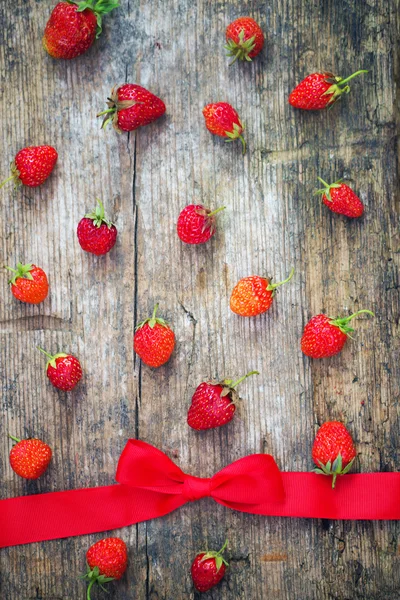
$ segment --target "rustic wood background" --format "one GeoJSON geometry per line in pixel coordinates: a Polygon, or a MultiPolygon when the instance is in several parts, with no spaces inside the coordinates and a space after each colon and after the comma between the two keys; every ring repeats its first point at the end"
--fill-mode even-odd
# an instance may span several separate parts
{"type": "MultiPolygon", "coordinates": [[[[46,269],[51,287],[50,297],[38,308],[18,303],[9,292],[6,272],[1,279],[1,462],[1,497],[113,483],[118,456],[129,437],[138,437],[163,449],[190,473],[206,477],[233,460],[253,452],[272,452],[282,470],[311,470],[311,444],[318,425],[330,418],[346,421],[355,438],[359,454],[356,471],[399,470],[399,254],[397,178],[396,52],[398,0],[284,0],[258,1],[122,0],[123,6],[105,19],[104,35],[87,54],[69,62],[51,60],[41,48],[41,35],[54,3],[49,0],[18,0],[0,5],[2,128],[1,173],[7,177],[9,161],[22,146],[46,143],[56,146],[60,160],[48,183],[35,190],[1,190],[1,264],[32,261],[46,269]],[[252,368],[261,372],[241,386],[241,414],[227,427],[199,434],[186,426],[186,412],[193,390],[205,377],[239,376],[252,368]],[[100,131],[96,117],[114,83],[139,82],[165,100],[168,115],[131,135],[100,131]],[[358,320],[355,342],[350,340],[340,357],[313,363],[301,354],[299,342],[304,324],[315,313],[342,314],[361,308],[373,309],[378,318],[358,320]],[[307,74],[321,68],[345,76],[361,67],[371,71],[353,82],[351,94],[328,112],[310,113],[293,110],[287,103],[288,92],[307,74]],[[156,301],[176,332],[177,347],[171,362],[156,371],[141,365],[131,349],[135,322],[148,315],[156,301]],[[296,272],[292,282],[281,289],[269,314],[244,321],[228,310],[230,291],[241,276],[268,273],[281,280],[294,265],[296,272]],[[97,258],[80,251],[75,232],[78,221],[98,198],[102,198],[119,231],[118,244],[107,257],[97,258]],[[36,482],[22,481],[10,469],[8,430],[19,436],[39,436],[51,444],[55,456],[46,475],[36,482]],[[223,48],[225,26],[244,13],[257,18],[266,34],[265,51],[252,63],[229,67],[223,48]],[[218,234],[204,247],[183,246],[174,231],[179,210],[192,201],[228,208],[218,219],[218,234]],[[206,102],[231,101],[245,122],[248,153],[243,159],[239,143],[228,145],[206,132],[201,111],[206,102]],[[364,218],[352,221],[330,213],[313,194],[319,174],[327,181],[346,176],[367,206],[364,218]],[[38,343],[50,351],[68,351],[80,358],[86,375],[75,392],[59,393],[48,383],[38,343]]],[[[206,546],[219,547],[227,536],[231,569],[222,584],[202,599],[243,600],[398,600],[400,596],[400,524],[395,522],[325,522],[244,515],[203,500],[164,518],[115,532],[128,543],[130,568],[122,581],[92,595],[99,599],[181,600],[201,597],[193,591],[189,570],[194,553],[206,546]]],[[[0,598],[7,600],[74,600],[85,597],[85,586],[77,577],[85,568],[85,550],[103,535],[95,535],[12,548],[1,552],[0,598]]]]}

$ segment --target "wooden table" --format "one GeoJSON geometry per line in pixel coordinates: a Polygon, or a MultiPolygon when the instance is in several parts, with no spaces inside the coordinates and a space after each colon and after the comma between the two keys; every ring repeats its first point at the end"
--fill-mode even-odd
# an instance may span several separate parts
{"type": "MultiPolygon", "coordinates": [[[[106,17],[104,35],[86,55],[69,62],[51,60],[41,48],[41,36],[53,2],[1,2],[2,174],[7,176],[9,162],[23,145],[47,143],[56,146],[60,161],[47,183],[38,189],[1,190],[2,265],[33,261],[48,272],[51,296],[39,307],[19,304],[9,292],[6,273],[1,279],[1,497],[113,483],[117,459],[128,437],[140,438],[161,448],[187,472],[206,477],[233,460],[253,452],[273,453],[281,470],[311,470],[311,444],[319,424],[330,419],[344,420],[355,438],[359,455],[355,471],[399,470],[399,252],[397,178],[397,121],[395,87],[397,0],[331,1],[216,2],[175,0],[123,1],[123,7],[106,17]],[[262,373],[241,385],[240,415],[228,426],[200,434],[188,428],[185,417],[193,390],[203,379],[244,374],[254,368],[262,373]],[[101,131],[96,117],[114,83],[138,82],[164,99],[168,115],[130,135],[101,131]],[[345,315],[361,307],[376,311],[376,319],[362,318],[341,356],[313,363],[300,352],[299,342],[305,322],[316,312],[345,315]],[[330,111],[300,112],[287,104],[288,92],[308,73],[325,68],[345,77],[361,67],[371,71],[353,82],[352,93],[330,111]],[[156,301],[177,334],[177,348],[169,364],[156,370],[141,365],[132,348],[134,325],[150,313],[156,301]],[[257,273],[284,279],[293,265],[296,271],[292,282],[279,291],[271,311],[248,321],[229,312],[229,295],[238,278],[257,273]],[[229,67],[223,47],[225,26],[246,12],[258,19],[266,33],[265,51],[252,63],[229,67]],[[34,483],[20,479],[10,470],[8,431],[20,436],[39,436],[51,444],[55,456],[46,475],[34,483]],[[108,256],[97,258],[80,250],[75,232],[78,221],[95,203],[101,197],[119,232],[117,245],[108,256]],[[188,203],[228,207],[218,218],[218,232],[211,242],[198,248],[182,245],[174,231],[178,213],[188,203]],[[242,158],[240,143],[227,145],[206,131],[201,110],[207,102],[231,101],[245,122],[248,153],[242,158]],[[364,218],[352,221],[333,214],[313,195],[318,175],[329,181],[345,176],[367,205],[364,218]],[[53,352],[64,350],[80,357],[85,377],[73,393],[56,392],[46,378],[44,357],[35,349],[38,344],[53,352]]],[[[243,515],[204,499],[164,518],[116,531],[129,545],[129,570],[121,582],[109,585],[110,596],[96,591],[95,598],[178,600],[201,597],[193,592],[189,570],[194,553],[206,546],[219,547],[227,536],[231,569],[221,586],[201,598],[234,600],[395,600],[400,598],[399,524],[395,522],[328,522],[243,515]]],[[[85,586],[77,577],[85,568],[85,549],[103,536],[99,534],[2,550],[1,555],[1,600],[74,600],[85,597],[85,586]]]]}

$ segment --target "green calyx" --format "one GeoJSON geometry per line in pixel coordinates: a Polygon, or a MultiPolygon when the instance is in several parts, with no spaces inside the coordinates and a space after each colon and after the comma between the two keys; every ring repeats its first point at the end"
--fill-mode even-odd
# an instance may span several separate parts
{"type": "Polygon", "coordinates": [[[94,585],[97,584],[105,591],[107,592],[103,585],[104,584],[114,580],[115,578],[111,577],[107,577],[100,574],[99,568],[97,566],[92,569],[87,565],[87,573],[80,578],[87,581],[88,581],[89,585],[87,591],[87,600],[91,600],[91,590],[94,585]]]}
{"type": "Polygon", "coordinates": [[[269,291],[272,291],[273,293],[274,294],[277,288],[286,283],[290,281],[293,276],[294,272],[294,268],[293,266],[288,277],[284,280],[280,282],[274,283],[276,284],[269,283],[269,284],[266,289],[269,291]]]}
{"type": "Polygon", "coordinates": [[[375,317],[374,313],[366,309],[362,309],[345,318],[330,318],[330,324],[335,326],[339,328],[341,332],[350,337],[350,333],[351,333],[355,330],[347,325],[352,319],[361,314],[365,313],[375,317]]]}
{"type": "Polygon", "coordinates": [[[113,123],[112,124],[115,130],[119,133],[122,133],[118,126],[118,112],[121,110],[127,109],[137,104],[142,104],[144,103],[139,101],[133,100],[118,100],[118,91],[119,87],[115,86],[114,87],[111,92],[110,97],[107,98],[107,109],[97,114],[97,118],[104,116],[101,128],[105,129],[109,123],[113,123]]]}
{"type": "Polygon", "coordinates": [[[328,201],[332,202],[332,200],[330,191],[331,189],[340,188],[343,180],[341,179],[331,184],[325,182],[322,178],[318,177],[316,178],[323,184],[324,188],[319,189],[314,192],[314,196],[320,194],[325,195],[328,200],[328,201]]]}
{"type": "Polygon", "coordinates": [[[236,387],[247,378],[253,375],[257,375],[260,373],[257,371],[251,371],[237,380],[235,381],[231,379],[225,379],[219,384],[223,386],[223,389],[220,395],[223,397],[233,393],[236,393],[236,387]]]}
{"type": "Polygon", "coordinates": [[[68,355],[64,353],[57,353],[56,355],[52,355],[45,351],[45,350],[38,346],[37,348],[44,354],[48,357],[47,368],[50,366],[54,368],[56,368],[56,359],[58,358],[67,357],[68,355]]]}
{"type": "Polygon", "coordinates": [[[3,267],[15,274],[13,276],[8,283],[12,285],[15,285],[17,279],[22,278],[30,280],[33,280],[33,275],[32,277],[31,271],[34,265],[30,264],[23,265],[20,263],[18,263],[16,269],[14,269],[8,266],[3,267]]]}
{"type": "Polygon", "coordinates": [[[201,562],[202,562],[209,559],[215,559],[216,567],[217,572],[218,572],[224,563],[227,566],[229,566],[228,562],[226,561],[222,555],[226,548],[228,544],[228,540],[226,540],[223,546],[218,552],[214,551],[205,551],[203,556],[200,561],[201,562]]]}
{"type": "Polygon", "coordinates": [[[245,129],[243,124],[237,125],[239,124],[235,123],[233,125],[233,132],[225,131],[225,135],[229,138],[225,142],[231,142],[238,139],[241,141],[243,150],[243,155],[245,155],[246,151],[246,143],[242,135],[241,135],[244,130],[245,129]]]}
{"type": "Polygon", "coordinates": [[[344,79],[340,77],[337,77],[330,73],[327,74],[326,82],[331,84],[330,86],[323,95],[327,95],[331,96],[329,100],[329,104],[333,104],[335,102],[340,98],[343,93],[350,93],[350,86],[346,84],[352,79],[360,74],[369,72],[366,70],[359,70],[348,77],[344,79]]]}
{"type": "Polygon", "coordinates": [[[343,460],[340,452],[337,457],[333,462],[329,461],[325,465],[319,460],[320,468],[315,468],[314,471],[315,473],[324,475],[328,476],[332,476],[332,488],[334,488],[336,483],[336,479],[338,475],[344,475],[349,472],[354,462],[355,458],[354,458],[343,468],[343,460]]]}
{"type": "Polygon", "coordinates": [[[245,60],[250,62],[253,60],[248,56],[255,49],[255,35],[250,38],[246,40],[244,38],[246,30],[242,29],[239,34],[239,41],[238,43],[230,39],[225,47],[228,51],[227,56],[234,57],[230,65],[231,66],[238,60],[245,60]]]}
{"type": "Polygon", "coordinates": [[[77,12],[82,12],[87,9],[88,9],[94,12],[96,16],[97,21],[96,40],[101,35],[102,31],[102,15],[109,13],[114,9],[119,7],[120,5],[118,0],[88,0],[84,1],[76,0],[68,0],[69,2],[78,5],[77,12]]]}
{"type": "Polygon", "coordinates": [[[85,215],[85,218],[88,218],[92,220],[94,225],[99,228],[103,223],[107,225],[108,228],[111,228],[114,224],[105,217],[104,207],[101,201],[97,199],[98,206],[95,207],[92,212],[85,215]]]}
{"type": "Polygon", "coordinates": [[[22,183],[20,179],[20,173],[16,166],[15,162],[13,161],[10,166],[11,170],[11,175],[0,183],[0,189],[10,181],[14,181],[14,188],[18,188],[22,183]]]}
{"type": "Polygon", "coordinates": [[[142,328],[147,322],[150,328],[154,328],[155,324],[157,323],[162,326],[166,327],[168,326],[165,320],[161,318],[156,317],[157,310],[159,305],[157,304],[156,304],[153,310],[152,316],[146,319],[141,322],[136,326],[135,331],[140,330],[138,329],[142,328]]]}

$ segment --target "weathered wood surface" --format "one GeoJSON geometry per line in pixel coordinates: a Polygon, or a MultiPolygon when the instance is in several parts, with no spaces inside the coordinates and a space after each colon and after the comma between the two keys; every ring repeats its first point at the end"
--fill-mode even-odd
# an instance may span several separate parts
{"type": "MultiPolygon", "coordinates": [[[[233,460],[251,452],[271,452],[283,470],[310,470],[310,447],[318,424],[331,417],[347,421],[358,445],[357,471],[399,470],[399,254],[397,178],[396,45],[398,2],[335,0],[250,2],[191,0],[123,1],[123,8],[106,18],[105,33],[88,54],[70,62],[54,62],[41,49],[41,35],[53,3],[18,0],[0,5],[2,124],[1,172],[7,174],[9,161],[24,144],[50,143],[59,150],[59,165],[47,184],[36,190],[1,190],[1,264],[33,261],[48,271],[51,287],[50,298],[38,308],[19,304],[9,293],[6,274],[1,279],[1,497],[112,483],[118,457],[128,437],[138,437],[163,449],[186,471],[206,477],[233,460]],[[198,434],[186,427],[186,411],[193,390],[203,378],[240,374],[256,368],[261,374],[242,385],[241,417],[222,429],[198,434]],[[130,136],[101,132],[95,118],[113,84],[138,81],[166,100],[168,116],[130,136]],[[377,319],[358,321],[356,337],[337,358],[312,363],[300,353],[299,341],[306,319],[320,311],[340,315],[359,308],[374,309],[377,319]],[[330,69],[344,76],[359,68],[370,68],[370,74],[354,82],[351,94],[329,112],[309,113],[291,110],[286,96],[301,77],[318,69],[330,69]],[[132,350],[133,324],[149,313],[156,301],[176,332],[178,344],[173,359],[158,371],[141,366],[132,350]],[[240,277],[255,273],[284,278],[294,264],[297,273],[290,284],[282,288],[270,313],[252,320],[242,320],[227,309],[231,289],[240,277]],[[41,436],[55,449],[49,473],[33,484],[18,479],[9,468],[7,433],[41,436]],[[75,234],[77,222],[100,196],[120,230],[117,246],[106,258],[96,258],[81,252],[75,234]],[[254,63],[228,67],[223,48],[225,25],[246,12],[259,20],[266,33],[266,49],[254,63]],[[173,230],[181,207],[196,200],[212,207],[226,205],[216,237],[204,247],[183,247],[173,230]],[[351,222],[330,213],[312,194],[318,174],[329,180],[347,176],[366,204],[365,218],[351,222]],[[230,100],[247,126],[248,153],[243,160],[239,144],[226,145],[205,130],[201,109],[209,101],[230,100]],[[39,344],[52,351],[67,350],[81,358],[86,377],[71,394],[57,393],[46,380],[44,360],[35,347],[39,344]]],[[[393,522],[327,522],[258,517],[231,512],[204,499],[165,518],[115,532],[129,544],[130,568],[125,578],[95,598],[181,600],[195,597],[189,575],[190,559],[207,543],[215,548],[229,538],[230,573],[205,599],[292,600],[395,600],[400,598],[400,524],[393,522]]],[[[86,548],[102,536],[96,535],[2,550],[1,554],[0,597],[6,600],[75,600],[85,596],[85,585],[76,578],[84,568],[86,548]]]]}

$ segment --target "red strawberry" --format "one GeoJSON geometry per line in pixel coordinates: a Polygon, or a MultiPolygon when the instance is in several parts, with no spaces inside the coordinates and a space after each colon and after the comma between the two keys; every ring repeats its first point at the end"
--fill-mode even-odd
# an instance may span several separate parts
{"type": "Polygon", "coordinates": [[[326,358],[338,354],[343,348],[348,336],[354,330],[348,326],[349,321],[361,313],[366,313],[375,316],[370,310],[361,310],[345,318],[331,318],[323,314],[316,315],[306,324],[301,341],[301,348],[303,353],[312,358],[326,358]]]}
{"type": "Polygon", "coordinates": [[[53,356],[41,348],[37,348],[49,358],[47,365],[47,376],[50,380],[53,386],[64,391],[71,391],[78,383],[82,376],[82,371],[80,363],[74,356],[61,353],[59,353],[53,356]]]}
{"type": "Polygon", "coordinates": [[[102,16],[119,6],[118,0],[88,0],[80,2],[79,0],[70,0],[66,2],[59,2],[53,10],[45,28],[43,39],[43,47],[53,58],[62,59],[72,59],[86,52],[100,35],[102,31],[102,16]]]}
{"type": "Polygon", "coordinates": [[[103,584],[115,580],[121,579],[127,568],[128,557],[127,554],[127,548],[125,542],[119,538],[113,537],[109,537],[101,540],[91,546],[86,553],[86,558],[88,566],[87,572],[82,578],[88,580],[89,584],[87,592],[87,599],[90,600],[90,593],[93,586],[97,583],[104,590],[103,584]]]}
{"type": "Polygon", "coordinates": [[[141,86],[134,84],[125,84],[119,87],[114,87],[108,100],[107,104],[108,108],[97,115],[98,117],[104,115],[102,127],[106,127],[111,121],[117,132],[126,131],[132,131],[141,126],[147,125],[159,118],[165,113],[166,109],[164,102],[159,98],[141,86]]]}
{"type": "Polygon", "coordinates": [[[194,585],[197,590],[201,592],[207,591],[217,585],[222,579],[226,571],[226,565],[228,565],[222,555],[228,543],[227,540],[219,552],[212,551],[200,552],[195,558],[191,567],[191,574],[194,585]]]}
{"type": "Polygon", "coordinates": [[[220,382],[203,382],[197,387],[193,396],[191,405],[188,411],[187,421],[189,426],[196,430],[204,430],[219,427],[225,425],[233,419],[235,413],[238,396],[235,388],[245,379],[249,376],[260,373],[253,371],[234,382],[231,380],[224,380],[220,382]]]}
{"type": "Polygon", "coordinates": [[[9,280],[9,284],[11,284],[11,291],[15,298],[25,303],[38,304],[44,301],[48,294],[48,290],[49,288],[47,276],[43,270],[33,264],[29,264],[23,265],[18,262],[16,269],[7,266],[5,268],[14,273],[13,277],[9,280]]]}
{"type": "Polygon", "coordinates": [[[51,460],[52,454],[51,448],[45,443],[39,439],[33,438],[22,440],[10,435],[8,436],[17,443],[11,449],[9,457],[11,467],[17,475],[26,479],[37,479],[44,474],[48,467],[51,460]]]}
{"type": "Polygon", "coordinates": [[[271,307],[276,289],[280,286],[288,282],[292,277],[295,272],[293,267],[287,279],[273,285],[269,279],[258,276],[251,276],[243,278],[237,283],[232,292],[230,300],[230,307],[233,312],[241,316],[251,317],[256,316],[265,312],[271,307]]]}
{"type": "Polygon", "coordinates": [[[244,128],[235,109],[230,104],[223,102],[209,104],[204,107],[203,112],[207,129],[213,134],[226,138],[225,142],[231,142],[239,138],[243,147],[243,154],[245,154],[246,148],[246,144],[242,135],[244,128]]]}
{"type": "Polygon", "coordinates": [[[57,161],[58,155],[55,149],[50,146],[34,146],[24,148],[17,153],[14,160],[11,164],[11,176],[9,177],[0,184],[0,188],[9,181],[13,180],[16,188],[22,184],[31,187],[36,187],[44,183],[51,173],[57,161]]]}
{"type": "Polygon", "coordinates": [[[169,359],[174,349],[175,343],[175,337],[174,333],[163,319],[155,317],[158,309],[158,303],[153,310],[152,317],[146,319],[137,325],[134,337],[134,350],[140,357],[145,364],[152,367],[158,367],[166,363],[169,359]]]}
{"type": "Polygon", "coordinates": [[[98,255],[103,255],[107,253],[112,249],[116,242],[117,234],[117,229],[105,216],[103,204],[97,199],[99,206],[94,209],[91,213],[85,215],[78,224],[77,233],[79,243],[83,250],[98,255]]]}
{"type": "Polygon", "coordinates": [[[341,423],[336,421],[331,421],[323,424],[318,431],[315,438],[312,450],[312,458],[317,467],[314,472],[332,477],[332,488],[336,487],[335,486],[337,475],[344,475],[350,470],[356,456],[356,452],[352,438],[345,426],[341,423]]]}
{"type": "Polygon", "coordinates": [[[249,61],[260,53],[264,44],[264,35],[260,27],[256,21],[250,17],[241,17],[232,22],[226,29],[226,37],[227,45],[225,46],[228,51],[228,56],[234,57],[231,66],[237,59],[249,61]]]}
{"type": "Polygon", "coordinates": [[[225,207],[221,207],[211,212],[210,209],[206,208],[202,205],[194,205],[192,204],[185,207],[180,213],[177,224],[177,232],[180,239],[187,244],[201,244],[207,242],[215,233],[215,215],[219,212],[225,209],[225,207]]]}
{"type": "Polygon", "coordinates": [[[361,217],[364,211],[364,206],[358,196],[354,193],[352,189],[345,184],[340,180],[332,184],[327,183],[318,176],[318,180],[324,185],[324,188],[317,190],[314,194],[322,194],[323,203],[333,212],[341,214],[351,218],[361,217]]]}
{"type": "Polygon", "coordinates": [[[346,84],[354,77],[362,73],[369,72],[365,70],[359,70],[348,77],[343,79],[328,72],[311,74],[299,83],[289,96],[289,102],[293,107],[308,110],[316,110],[325,108],[338,100],[342,94],[350,92],[350,87],[346,84]]]}

